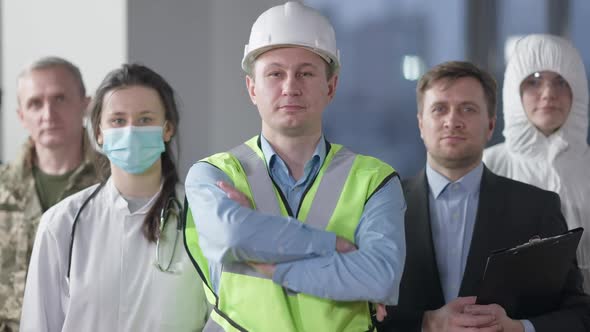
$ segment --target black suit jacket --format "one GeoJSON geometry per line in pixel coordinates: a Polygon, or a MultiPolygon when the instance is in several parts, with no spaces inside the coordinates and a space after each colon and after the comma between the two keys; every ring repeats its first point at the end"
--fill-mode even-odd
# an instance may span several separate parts
{"type": "MultiPolygon", "coordinates": [[[[484,167],[481,183],[478,210],[469,253],[459,293],[460,297],[477,295],[478,287],[483,277],[486,261],[491,251],[504,248],[509,248],[527,241],[536,234],[545,237],[560,234],[567,230],[565,220],[561,212],[559,196],[555,193],[543,190],[536,187],[496,175],[484,167]]],[[[429,211],[429,189],[425,171],[411,179],[402,182],[407,205],[405,224],[406,232],[406,261],[400,287],[399,306],[388,307],[388,316],[386,322],[379,327],[379,331],[421,331],[423,312],[440,308],[445,304],[436,261],[431,229],[429,211]]],[[[562,301],[556,311],[536,317],[510,317],[514,319],[530,319],[537,332],[550,331],[590,331],[590,297],[583,293],[581,275],[574,259],[562,295],[562,301]]]]}

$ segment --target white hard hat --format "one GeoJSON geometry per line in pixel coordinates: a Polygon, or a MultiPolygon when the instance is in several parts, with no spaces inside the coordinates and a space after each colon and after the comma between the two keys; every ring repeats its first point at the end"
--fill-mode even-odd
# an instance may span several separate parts
{"type": "Polygon", "coordinates": [[[244,56],[242,60],[242,69],[249,73],[253,62],[259,55],[274,48],[294,46],[306,48],[322,57],[331,67],[336,74],[340,66],[339,51],[336,46],[335,32],[329,21],[317,11],[296,1],[290,1],[282,5],[273,7],[262,13],[254,23],[252,27],[249,42],[245,47],[244,56]]]}

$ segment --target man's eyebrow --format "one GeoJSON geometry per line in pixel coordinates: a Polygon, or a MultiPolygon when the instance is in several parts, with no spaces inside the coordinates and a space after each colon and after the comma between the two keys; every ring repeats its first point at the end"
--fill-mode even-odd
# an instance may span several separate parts
{"type": "Polygon", "coordinates": [[[475,101],[467,100],[468,101],[464,101],[459,104],[461,106],[474,106],[479,108],[479,106],[475,101]]]}
{"type": "MultiPolygon", "coordinates": [[[[299,68],[305,67],[308,66],[315,68],[319,67],[316,64],[308,62],[304,62],[294,66],[294,67],[299,68]]],[[[278,62],[272,62],[267,65],[267,67],[269,67],[273,66],[283,68],[288,67],[278,62]]]]}

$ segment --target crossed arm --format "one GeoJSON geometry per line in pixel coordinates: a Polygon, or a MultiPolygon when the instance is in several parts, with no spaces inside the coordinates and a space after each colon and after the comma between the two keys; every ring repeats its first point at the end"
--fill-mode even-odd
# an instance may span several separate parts
{"type": "Polygon", "coordinates": [[[399,182],[396,177],[377,192],[367,203],[355,235],[357,250],[331,232],[315,229],[291,217],[265,215],[245,206],[247,200],[240,203],[234,200],[239,193],[226,193],[219,185],[220,181],[233,185],[229,178],[217,168],[205,163],[197,163],[191,169],[187,177],[186,188],[187,195],[199,234],[199,239],[204,255],[212,262],[224,263],[231,262],[265,263],[274,265],[257,265],[273,277],[273,281],[294,291],[339,301],[355,301],[362,300],[392,304],[397,303],[399,283],[405,259],[404,219],[405,205],[399,182]]]}
{"type": "MultiPolygon", "coordinates": [[[[226,193],[228,197],[242,206],[247,208],[251,208],[250,202],[246,196],[227,183],[220,180],[217,185],[226,193]]],[[[250,262],[248,263],[261,273],[271,278],[272,279],[276,268],[276,264],[266,263],[260,263],[250,262]]],[[[357,250],[357,248],[354,244],[343,238],[337,237],[336,246],[336,251],[340,253],[348,253],[357,250]]],[[[387,314],[386,307],[382,304],[378,304],[376,307],[376,317],[378,321],[383,321],[387,314]]]]}

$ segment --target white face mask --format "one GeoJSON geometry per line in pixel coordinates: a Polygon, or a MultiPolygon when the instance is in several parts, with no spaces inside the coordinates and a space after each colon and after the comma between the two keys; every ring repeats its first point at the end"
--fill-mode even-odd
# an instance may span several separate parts
{"type": "Polygon", "coordinates": [[[111,128],[102,130],[103,136],[103,144],[102,149],[110,161],[118,167],[131,174],[139,174],[143,173],[153,165],[160,157],[165,150],[163,138],[163,126],[147,126],[143,127],[127,126],[119,128],[111,128]]]}

